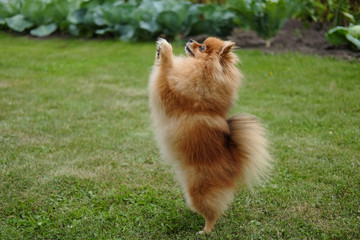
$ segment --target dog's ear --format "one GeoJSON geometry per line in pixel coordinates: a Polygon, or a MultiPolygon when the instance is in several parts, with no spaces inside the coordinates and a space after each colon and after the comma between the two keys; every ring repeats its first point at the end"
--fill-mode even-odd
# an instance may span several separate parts
{"type": "Polygon", "coordinates": [[[222,56],[226,55],[227,53],[231,52],[234,47],[235,43],[230,41],[225,41],[223,47],[220,52],[219,55],[222,56]]]}

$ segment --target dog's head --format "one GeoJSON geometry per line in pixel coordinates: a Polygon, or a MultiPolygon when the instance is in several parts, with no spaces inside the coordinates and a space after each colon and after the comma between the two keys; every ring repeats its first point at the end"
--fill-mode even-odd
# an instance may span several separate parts
{"type": "Polygon", "coordinates": [[[208,37],[202,44],[190,39],[187,43],[185,47],[185,51],[187,55],[187,56],[192,57],[199,59],[209,60],[210,59],[215,57],[221,59],[227,59],[228,57],[229,52],[230,54],[234,46],[234,42],[228,41],[223,41],[217,38],[213,37],[208,37]]]}

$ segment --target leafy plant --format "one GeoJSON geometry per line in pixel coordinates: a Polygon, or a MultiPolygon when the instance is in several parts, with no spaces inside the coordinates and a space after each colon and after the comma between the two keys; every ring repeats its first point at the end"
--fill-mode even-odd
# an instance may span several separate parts
{"type": "Polygon", "coordinates": [[[5,19],[5,20],[8,26],[12,29],[16,31],[21,32],[28,28],[32,27],[33,25],[33,23],[29,21],[28,22],[22,14],[18,14],[12,17],[8,18],[5,19]]]}
{"type": "Polygon", "coordinates": [[[148,0],[94,0],[90,1],[86,0],[16,0],[12,1],[0,0],[0,26],[6,26],[13,30],[21,32],[30,30],[30,34],[40,37],[47,36],[58,30],[64,33],[68,33],[74,36],[81,36],[90,37],[96,35],[111,35],[126,41],[147,40],[157,38],[160,34],[172,39],[187,36],[190,34],[208,34],[222,36],[229,34],[234,27],[233,19],[236,16],[228,10],[225,5],[220,6],[213,4],[206,5],[202,4],[195,4],[182,0],[178,1],[158,0],[154,1],[148,0]]]}
{"type": "Polygon", "coordinates": [[[41,37],[47,36],[56,31],[57,27],[55,23],[53,23],[46,25],[42,25],[36,28],[37,29],[32,29],[30,32],[30,34],[34,36],[41,37]]]}
{"type": "Polygon", "coordinates": [[[229,35],[235,26],[234,20],[237,16],[224,5],[220,6],[214,5],[202,5],[198,4],[196,5],[192,5],[189,10],[188,17],[188,23],[186,23],[189,27],[188,32],[189,30],[189,35],[197,35],[203,33],[207,33],[211,35],[218,36],[224,36],[229,35]]]}
{"type": "Polygon", "coordinates": [[[238,17],[237,21],[238,23],[251,28],[253,30],[261,37],[266,40],[266,46],[269,47],[271,42],[271,38],[277,34],[279,30],[292,15],[296,12],[299,7],[298,1],[282,0],[230,0],[229,2],[230,8],[236,12],[238,17]]]}
{"type": "Polygon", "coordinates": [[[97,34],[101,34],[112,33],[116,35],[120,35],[120,38],[124,40],[143,40],[155,38],[160,35],[164,35],[169,38],[173,38],[206,33],[211,35],[224,36],[228,34],[234,27],[233,20],[235,16],[223,6],[212,5],[194,4],[184,1],[156,1],[144,0],[139,4],[134,4],[134,2],[130,2],[119,4],[118,3],[102,5],[100,17],[104,19],[105,24],[105,28],[96,31],[97,34]]]}
{"type": "Polygon", "coordinates": [[[19,13],[21,8],[21,0],[10,0],[12,1],[6,0],[0,0],[0,17],[4,18],[8,18],[13,16],[19,13]]]}
{"type": "Polygon", "coordinates": [[[297,13],[296,17],[306,22],[312,21],[319,22],[327,22],[332,23],[333,26],[346,26],[350,23],[356,23],[360,21],[360,2],[352,0],[306,0],[302,2],[303,6],[302,10],[297,13]]]}
{"type": "Polygon", "coordinates": [[[342,44],[346,44],[350,43],[357,47],[360,51],[360,25],[349,25],[351,26],[347,27],[338,26],[331,29],[327,32],[326,37],[330,43],[335,44],[333,45],[342,44]]]}
{"type": "Polygon", "coordinates": [[[145,0],[140,3],[134,1],[124,2],[107,3],[100,6],[98,18],[99,21],[106,24],[97,24],[103,26],[104,28],[96,31],[97,34],[111,33],[118,37],[119,35],[122,40],[144,40],[153,38],[161,34],[165,35],[169,38],[174,38],[183,31],[184,27],[182,24],[187,16],[187,11],[190,7],[190,3],[183,1],[174,2],[170,1],[155,1],[145,0]]]}

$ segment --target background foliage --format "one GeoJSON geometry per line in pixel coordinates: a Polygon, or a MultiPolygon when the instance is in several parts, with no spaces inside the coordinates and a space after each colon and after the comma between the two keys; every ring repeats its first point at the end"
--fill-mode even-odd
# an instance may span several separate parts
{"type": "MultiPolygon", "coordinates": [[[[113,36],[125,41],[153,40],[160,36],[170,39],[183,38],[194,35],[205,34],[223,37],[229,35],[235,27],[249,28],[256,31],[258,35],[268,41],[267,45],[289,18],[298,18],[306,24],[311,21],[346,27],[350,24],[359,24],[360,18],[360,2],[355,0],[227,0],[195,0],[189,1],[181,0],[177,1],[163,0],[56,0],[0,0],[0,28],[21,32],[29,33],[34,36],[41,37],[47,36],[55,32],[83,37],[104,36],[113,36]]],[[[344,38],[344,43],[355,43],[344,38]]]]}
{"type": "Polygon", "coordinates": [[[360,23],[360,1],[356,0],[304,0],[302,9],[295,16],[305,21],[312,21],[326,23],[326,22],[331,23],[332,26],[346,26],[350,23],[360,23]]]}
{"type": "Polygon", "coordinates": [[[182,37],[189,35],[194,35],[204,33],[211,35],[222,36],[228,35],[234,27],[234,14],[226,9],[225,5],[220,6],[213,4],[193,4],[182,0],[178,1],[156,0],[158,1],[144,0],[131,0],[127,1],[123,0],[77,0],[73,1],[67,0],[37,0],[33,1],[25,0],[16,0],[12,1],[0,0],[0,24],[5,25],[14,31],[21,32],[31,29],[30,34],[37,36],[46,36],[51,34],[57,30],[63,33],[67,33],[76,36],[83,36],[90,37],[96,35],[110,35],[118,37],[122,40],[146,40],[153,39],[162,34],[169,38],[182,37]]]}
{"type": "MultiPolygon", "coordinates": [[[[261,37],[266,40],[271,40],[270,38],[274,37],[280,29],[292,15],[300,10],[302,6],[299,1],[295,0],[279,0],[277,1],[259,0],[248,1],[244,0],[230,0],[229,3],[230,9],[234,10],[237,14],[237,20],[238,25],[243,25],[244,27],[248,27],[253,30],[261,37]]],[[[271,43],[267,41],[267,46],[271,43]]]]}

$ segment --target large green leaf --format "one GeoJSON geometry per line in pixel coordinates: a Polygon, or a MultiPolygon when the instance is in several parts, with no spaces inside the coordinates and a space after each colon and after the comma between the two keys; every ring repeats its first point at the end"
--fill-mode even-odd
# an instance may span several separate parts
{"type": "Polygon", "coordinates": [[[140,21],[139,26],[139,28],[147,31],[151,33],[154,33],[159,29],[159,25],[154,21],[147,22],[143,21],[140,21]]]}
{"type": "Polygon", "coordinates": [[[180,27],[181,23],[180,18],[176,12],[172,11],[164,11],[157,15],[157,17],[156,20],[159,25],[165,28],[172,29],[177,29],[180,27]]]}
{"type": "Polygon", "coordinates": [[[348,29],[344,27],[339,26],[334,28],[333,28],[329,30],[326,34],[326,37],[329,42],[336,45],[337,44],[344,44],[348,42],[346,36],[348,33],[348,29]]]}
{"type": "Polygon", "coordinates": [[[68,15],[67,20],[72,24],[79,24],[84,22],[84,18],[87,12],[87,10],[86,8],[83,8],[79,9],[73,12],[68,15]]]}
{"type": "Polygon", "coordinates": [[[162,4],[158,2],[154,1],[155,2],[145,0],[133,11],[132,16],[133,20],[138,23],[141,21],[148,22],[154,20],[158,14],[162,11],[162,4]]]}
{"type": "Polygon", "coordinates": [[[33,23],[24,19],[26,18],[21,14],[18,14],[10,18],[7,18],[5,19],[8,26],[10,28],[14,30],[19,32],[23,32],[24,30],[33,26],[33,23]]]}
{"type": "Polygon", "coordinates": [[[209,20],[200,20],[196,22],[195,22],[191,27],[190,35],[198,35],[203,33],[207,33],[211,35],[214,35],[214,31],[213,33],[214,27],[213,22],[209,20]]]}
{"type": "Polygon", "coordinates": [[[111,25],[113,24],[109,24],[109,22],[104,18],[101,6],[98,6],[94,8],[91,12],[93,19],[94,23],[98,26],[111,25]]]}
{"type": "Polygon", "coordinates": [[[187,15],[184,21],[183,22],[183,27],[185,28],[186,36],[191,30],[192,25],[199,21],[201,13],[199,6],[199,4],[192,4],[189,8],[187,12],[187,15]]]}
{"type": "Polygon", "coordinates": [[[69,33],[73,36],[78,36],[80,35],[80,31],[78,27],[74,24],[70,24],[68,28],[69,33]]]}
{"type": "Polygon", "coordinates": [[[134,10],[137,6],[132,3],[126,3],[121,1],[117,1],[119,2],[111,3],[111,2],[101,5],[100,10],[100,14],[103,19],[104,23],[109,26],[112,26],[116,24],[126,24],[131,22],[135,20],[133,14],[134,10]]]}
{"type": "Polygon", "coordinates": [[[349,33],[350,34],[356,38],[360,39],[360,25],[351,25],[348,27],[349,33]]]}
{"type": "Polygon", "coordinates": [[[38,25],[47,24],[51,22],[51,17],[50,17],[43,13],[46,7],[49,2],[48,1],[34,0],[26,0],[22,2],[21,13],[26,17],[24,18],[28,19],[36,25],[38,25]]]}
{"type": "Polygon", "coordinates": [[[124,41],[127,41],[134,40],[136,31],[135,27],[134,27],[130,25],[120,25],[116,27],[120,34],[120,39],[124,41]]]}
{"type": "Polygon", "coordinates": [[[5,18],[4,18],[0,16],[0,25],[4,25],[6,22],[5,18]]]}
{"type": "Polygon", "coordinates": [[[57,25],[53,23],[51,24],[45,25],[41,25],[35,29],[32,29],[30,32],[30,34],[38,37],[42,37],[47,36],[53,33],[57,29],[57,25]]]}
{"type": "Polygon", "coordinates": [[[235,15],[231,12],[225,7],[216,5],[205,5],[195,4],[197,5],[192,5],[189,9],[187,18],[183,25],[184,35],[192,35],[205,34],[219,36],[225,36],[229,34],[233,30],[234,26],[234,21],[235,15]]]}
{"type": "Polygon", "coordinates": [[[352,35],[350,34],[346,34],[346,36],[347,40],[348,40],[353,44],[360,50],[360,40],[356,38],[352,35]]]}
{"type": "Polygon", "coordinates": [[[191,4],[190,2],[182,1],[162,1],[163,5],[163,10],[161,11],[171,11],[176,12],[177,16],[178,15],[180,22],[183,22],[187,16],[188,11],[191,6],[191,4]]]}
{"type": "Polygon", "coordinates": [[[214,15],[214,11],[215,13],[216,9],[215,5],[204,5],[200,7],[199,8],[199,9],[201,12],[205,19],[209,19],[213,17],[214,15]]]}
{"type": "Polygon", "coordinates": [[[351,25],[350,27],[346,27],[338,26],[331,29],[326,33],[326,37],[330,43],[335,44],[345,44],[350,42],[354,45],[360,50],[360,39],[356,36],[360,36],[360,26],[358,25],[351,25]]]}
{"type": "Polygon", "coordinates": [[[66,19],[68,15],[78,9],[79,9],[81,1],[83,0],[50,0],[50,2],[45,6],[43,14],[46,16],[46,19],[49,19],[50,22],[60,23],[66,19]]]}
{"type": "Polygon", "coordinates": [[[20,13],[21,6],[22,0],[0,0],[0,16],[2,16],[4,18],[9,18],[19,13],[20,13]]]}
{"type": "Polygon", "coordinates": [[[162,33],[171,38],[175,37],[176,35],[179,31],[181,26],[181,22],[180,18],[176,12],[170,11],[164,11],[159,14],[158,15],[156,21],[160,27],[161,31],[160,29],[161,33],[162,33]]]}
{"type": "Polygon", "coordinates": [[[109,27],[108,28],[100,29],[96,30],[95,33],[99,35],[103,35],[107,33],[110,33],[114,32],[114,29],[109,27]]]}
{"type": "Polygon", "coordinates": [[[106,3],[101,6],[101,10],[103,18],[108,25],[121,24],[122,22],[122,5],[119,5],[113,6],[113,4],[109,2],[107,3],[106,3]]]}

